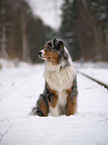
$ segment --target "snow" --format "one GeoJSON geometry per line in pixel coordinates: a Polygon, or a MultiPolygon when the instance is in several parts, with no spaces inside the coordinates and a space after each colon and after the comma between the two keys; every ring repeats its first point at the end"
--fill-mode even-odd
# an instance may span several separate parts
{"type": "MultiPolygon", "coordinates": [[[[33,106],[35,106],[35,103],[38,98],[39,94],[43,92],[44,86],[44,80],[43,76],[44,66],[43,64],[36,65],[32,65],[24,63],[18,63],[18,66],[16,68],[13,62],[8,62],[4,60],[0,60],[0,62],[4,67],[0,70],[0,145],[51,145],[49,144],[56,145],[73,145],[108,145],[108,120],[107,122],[108,116],[108,93],[107,89],[88,79],[80,74],[77,75],[79,96],[78,94],[78,105],[76,114],[68,117],[64,115],[63,116],[55,117],[50,116],[46,117],[30,116],[29,114],[33,106]]],[[[84,70],[88,73],[94,71],[94,67],[89,64],[85,64],[88,66],[88,70],[86,66],[80,67],[80,64],[75,64],[79,70],[84,70]]],[[[107,67],[103,69],[101,66],[98,66],[99,70],[105,72],[107,71],[107,67]]]]}
{"type": "Polygon", "coordinates": [[[80,72],[82,72],[90,76],[91,77],[92,77],[102,82],[102,83],[106,83],[104,84],[108,85],[108,63],[83,63],[85,64],[80,65],[82,64],[78,65],[77,63],[78,67],[78,70],[79,68],[80,72]]]}

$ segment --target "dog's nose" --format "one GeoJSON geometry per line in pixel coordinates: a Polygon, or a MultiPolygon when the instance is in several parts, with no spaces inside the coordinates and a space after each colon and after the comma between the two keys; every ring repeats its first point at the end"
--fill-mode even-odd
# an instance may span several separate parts
{"type": "Polygon", "coordinates": [[[42,51],[39,51],[38,53],[39,57],[42,57],[42,51]]]}

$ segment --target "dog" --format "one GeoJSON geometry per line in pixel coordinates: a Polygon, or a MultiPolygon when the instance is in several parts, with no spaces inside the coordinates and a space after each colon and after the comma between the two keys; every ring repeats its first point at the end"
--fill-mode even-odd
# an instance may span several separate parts
{"type": "Polygon", "coordinates": [[[34,115],[43,116],[48,116],[49,114],[52,116],[68,115],[66,116],[72,115],[76,112],[77,104],[77,98],[78,94],[77,87],[77,82],[75,69],[74,69],[72,61],[68,51],[64,46],[64,44],[62,40],[58,39],[54,39],[45,43],[44,48],[43,50],[39,51],[39,57],[44,60],[45,60],[45,68],[44,72],[45,84],[45,88],[42,94],[40,95],[38,101],[37,99],[36,108],[35,106],[32,110],[32,114],[34,115]]]}

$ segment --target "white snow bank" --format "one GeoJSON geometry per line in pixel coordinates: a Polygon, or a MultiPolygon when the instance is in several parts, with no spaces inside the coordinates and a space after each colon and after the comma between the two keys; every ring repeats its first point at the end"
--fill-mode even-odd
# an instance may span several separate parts
{"type": "Polygon", "coordinates": [[[23,63],[23,65],[18,63],[18,67],[10,66],[12,67],[5,67],[5,69],[0,70],[0,145],[58,145],[62,145],[60,144],[67,145],[95,145],[100,144],[98,145],[108,144],[108,123],[106,119],[108,116],[108,91],[102,87],[88,79],[78,74],[77,78],[78,80],[78,88],[79,92],[77,113],[75,115],[67,117],[68,116],[53,117],[49,116],[47,117],[29,116],[29,113],[37,100],[39,95],[43,91],[44,87],[44,79],[43,77],[44,65],[29,65],[23,63]]]}

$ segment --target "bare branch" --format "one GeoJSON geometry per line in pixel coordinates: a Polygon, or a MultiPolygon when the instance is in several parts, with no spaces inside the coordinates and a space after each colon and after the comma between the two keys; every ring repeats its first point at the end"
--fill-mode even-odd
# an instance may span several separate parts
{"type": "Polygon", "coordinates": [[[98,120],[98,124],[99,122],[103,122],[104,120],[104,126],[108,120],[108,118],[107,117],[103,117],[106,118],[99,121],[98,120]]]}
{"type": "Polygon", "coordinates": [[[8,133],[10,128],[11,128],[13,124],[7,119],[3,119],[5,120],[0,120],[0,122],[4,122],[5,121],[9,123],[9,125],[7,129],[4,133],[0,133],[0,142],[1,142],[4,136],[8,133]]]}

